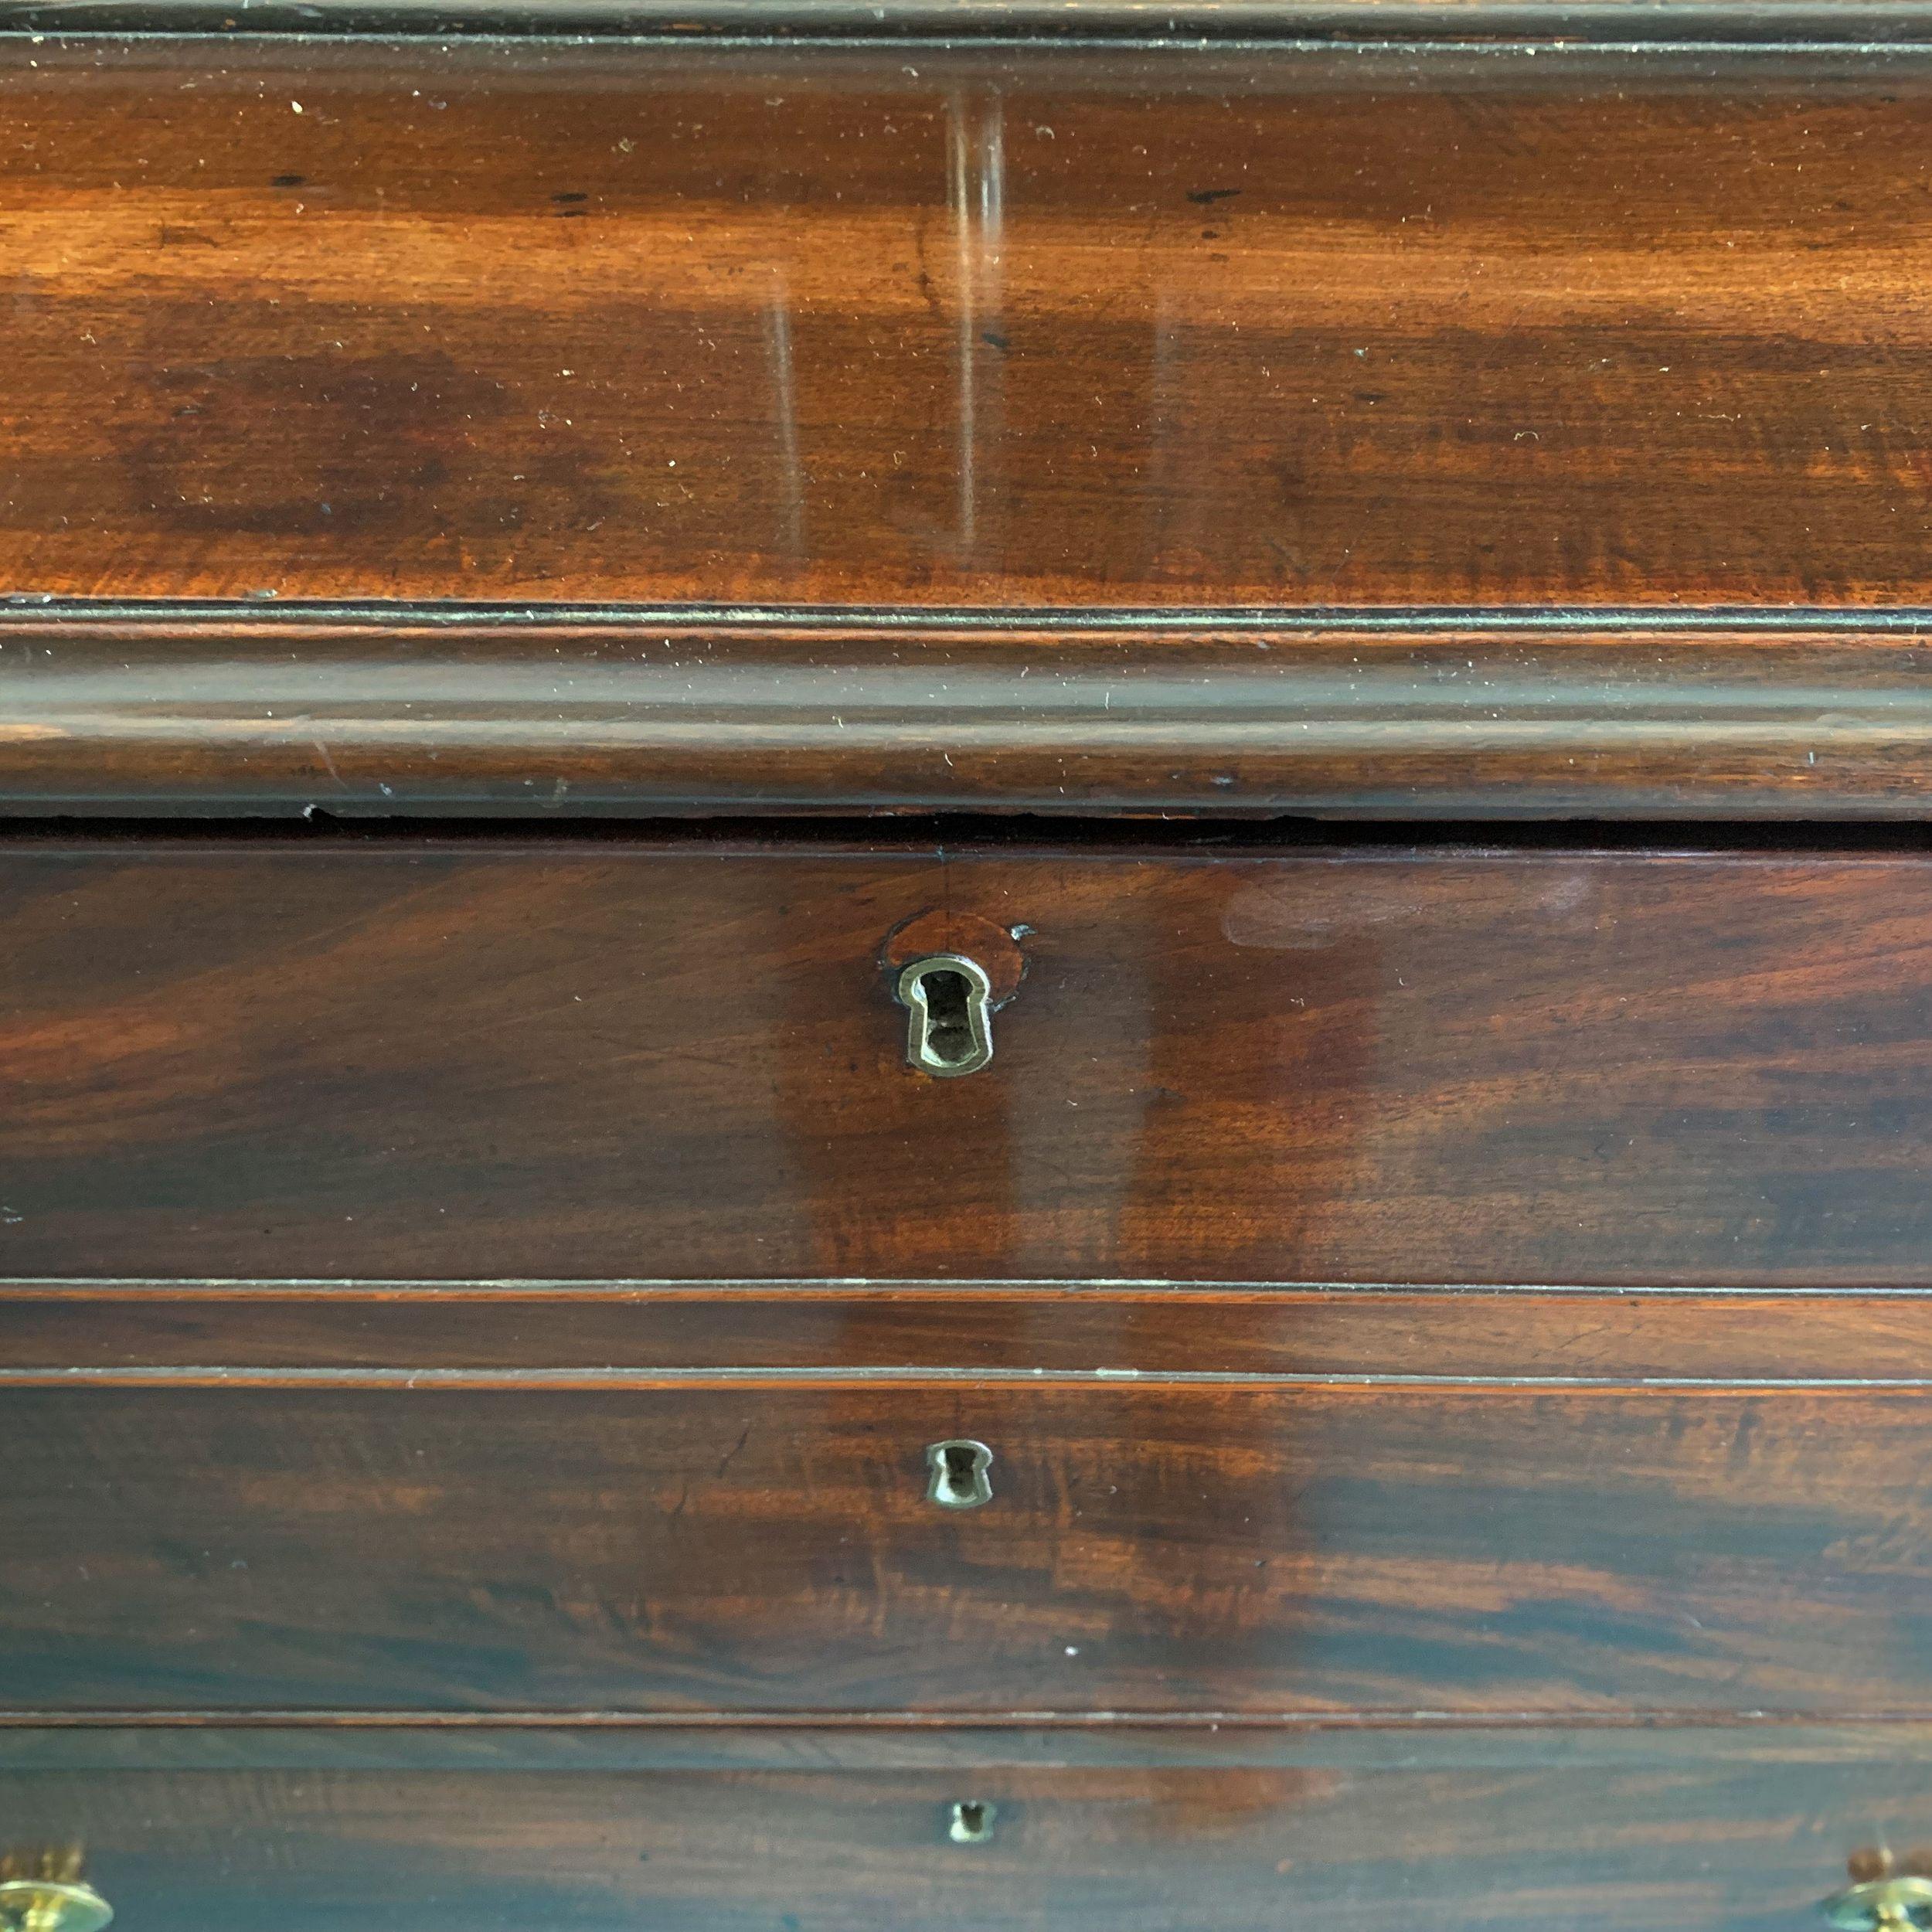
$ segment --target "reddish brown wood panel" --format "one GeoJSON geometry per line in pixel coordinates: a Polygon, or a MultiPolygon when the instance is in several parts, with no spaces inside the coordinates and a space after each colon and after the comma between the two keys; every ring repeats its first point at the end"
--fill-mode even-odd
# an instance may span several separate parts
{"type": "Polygon", "coordinates": [[[1845,1857],[1884,1835],[1904,1847],[1932,1838],[1932,1787],[1923,1765],[1876,1741],[1869,1762],[1842,1767],[1706,1767],[1665,1758],[1642,1769],[1340,1774],[1327,1770],[1015,1772],[977,1766],[968,1740],[954,1774],[631,1775],[132,1774],[0,1778],[0,1801],[16,1842],[86,1843],[90,1874],[128,1921],[157,1932],[335,1932],[377,1896],[394,1921],[434,1932],[539,1925],[602,1932],[894,1932],[911,1923],[949,1932],[1250,1932],[1256,1926],[1315,1922],[1355,1932],[1413,1923],[1464,1932],[1548,1922],[1587,1932],[1791,1932],[1841,1879],[1845,1857]],[[988,1842],[952,1844],[951,1808],[963,1800],[993,1808],[988,1842]]]}
{"type": "Polygon", "coordinates": [[[1924,1392],[1101,1386],[1075,1389],[935,1383],[631,1392],[237,1389],[5,1391],[8,1481],[0,1496],[0,1705],[26,1710],[1115,1713],[1405,1713],[1845,1716],[1932,1714],[1932,1522],[1923,1474],[1932,1449],[1932,1400],[1924,1392]],[[963,1512],[928,1500],[927,1447],[957,1437],[991,1448],[992,1500],[963,1512]]]}
{"type": "Polygon", "coordinates": [[[610,598],[855,604],[1927,604],[1932,389],[1922,294],[1932,250],[1921,178],[1931,64],[1923,51],[1638,54],[1297,49],[812,47],[16,38],[0,49],[0,216],[9,238],[0,579],[17,592],[232,597],[610,598]]]}
{"type": "Polygon", "coordinates": [[[0,1270],[15,1277],[903,1278],[1927,1286],[1932,1265],[1932,862],[1901,857],[1088,847],[296,838],[247,842],[15,841],[0,849],[0,1270]],[[964,1080],[932,1081],[905,1066],[906,1016],[879,961],[894,929],[935,907],[1021,932],[1027,977],[995,1021],[992,1066],[964,1080]]]}
{"type": "Polygon", "coordinates": [[[1275,1291],[1258,1294],[1054,1289],[988,1283],[870,1290],[719,1283],[689,1290],[609,1284],[548,1291],[480,1291],[427,1282],[318,1292],[264,1285],[184,1294],[168,1286],[0,1284],[0,1379],[97,1373],[169,1383],[192,1372],[207,1378],[427,1372],[512,1379],[532,1369],[595,1382],[722,1369],[750,1371],[902,1372],[913,1368],[1066,1379],[1127,1372],[1269,1376],[1383,1376],[1932,1381],[1932,1297],[1914,1294],[1734,1294],[1275,1291]]]}

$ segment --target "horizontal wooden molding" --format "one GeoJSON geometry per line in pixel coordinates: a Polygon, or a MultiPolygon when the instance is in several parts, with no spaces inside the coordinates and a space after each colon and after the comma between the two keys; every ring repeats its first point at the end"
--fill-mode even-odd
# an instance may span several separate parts
{"type": "Polygon", "coordinates": [[[204,0],[12,0],[0,7],[0,29],[135,32],[598,32],[677,37],[1004,38],[1020,35],[1172,41],[1213,38],[1465,43],[1487,40],[1600,43],[1791,40],[1882,43],[1932,36],[1932,6],[1925,0],[255,0],[244,9],[204,0]]]}
{"type": "Polygon", "coordinates": [[[1153,1375],[1114,1370],[954,1369],[934,1367],[796,1369],[441,1369],[434,1367],[254,1369],[209,1365],[202,1366],[0,1370],[0,1389],[241,1389],[603,1393],[638,1393],[659,1391],[828,1389],[855,1393],[890,1385],[910,1385],[939,1396],[1006,1385],[1052,1389],[1117,1388],[1124,1384],[1166,1389],[1464,1391],[1533,1396],[1546,1393],[1692,1395],[1932,1393],[1932,1377],[1858,1379],[1454,1376],[1424,1373],[1270,1376],[1208,1370],[1153,1375]]]}
{"type": "Polygon", "coordinates": [[[880,1284],[719,1282],[543,1284],[0,1282],[0,1386],[666,1387],[747,1383],[1083,1384],[1098,1392],[1147,1383],[1381,1386],[1737,1388],[1922,1387],[1932,1383],[1932,1293],[1808,1292],[1213,1286],[1162,1287],[961,1281],[880,1284]]]}
{"type": "Polygon", "coordinates": [[[1279,1767],[1346,1770],[1547,1767],[1652,1770],[1674,1761],[1686,1766],[1896,1763],[1906,1775],[1932,1747],[1932,1726],[1921,1719],[1868,1716],[1825,1725],[1774,1716],[1689,1718],[1658,1713],[1563,1719],[1527,1712],[1502,1722],[1422,1713],[1400,1716],[1253,1718],[1212,1711],[1174,1718],[1020,1712],[989,1720],[894,1712],[858,1721],[781,1713],[672,1718],[568,1713],[453,1718],[447,1713],[108,1712],[80,1716],[17,1709],[0,1713],[0,1770],[12,1772],[219,1771],[224,1770],[553,1771],[731,1770],[957,1772],[962,1767],[1279,1767]]]}
{"type": "Polygon", "coordinates": [[[0,811],[6,814],[601,815],[974,811],[1505,818],[1923,818],[1932,808],[1932,614],[1915,611],[927,612],[86,604],[21,600],[0,610],[0,811]]]}

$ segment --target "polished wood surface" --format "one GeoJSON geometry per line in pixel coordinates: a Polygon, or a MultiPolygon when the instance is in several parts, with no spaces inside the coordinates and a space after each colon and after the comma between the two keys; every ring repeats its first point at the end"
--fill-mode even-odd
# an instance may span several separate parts
{"type": "Polygon", "coordinates": [[[0,1602],[0,1702],[18,1711],[893,1713],[1409,1713],[1932,1716],[1925,1577],[1932,1550],[1923,1473],[1932,1440],[1926,1389],[1210,1384],[1148,1379],[1068,1388],[855,1378],[648,1389],[276,1388],[10,1389],[0,1602]],[[927,1445],[962,1437],[992,1449],[992,1500],[962,1512],[927,1499],[927,1445]]]}
{"type": "MultiPolygon", "coordinates": [[[[29,827],[0,839],[0,1871],[32,1844],[77,1846],[130,1926],[697,1926],[731,1932],[1559,1923],[1584,1932],[1774,1932],[1852,1869],[1932,1864],[1932,863],[1910,833],[1451,841],[1440,833],[988,828],[157,835],[29,827]],[[993,1066],[957,1083],[910,1074],[893,975],[939,944],[997,953],[993,1066]],[[988,1444],[986,1506],[934,1505],[928,1444],[988,1444]],[[995,1806],[990,1843],[950,1842],[958,1801],[995,1806]]],[[[278,36],[291,24],[490,26],[495,0],[270,0],[252,33],[0,36],[8,461],[0,485],[0,809],[15,815],[925,813],[1921,817],[1928,477],[1924,159],[1932,6],[1577,0],[1037,8],[554,0],[504,39],[278,36]]],[[[196,0],[111,0],[95,26],[232,26],[196,0]]]]}
{"type": "Polygon", "coordinates": [[[904,47],[15,36],[0,42],[0,206],[13,283],[0,332],[9,374],[0,577],[14,592],[218,597],[601,599],[857,606],[1925,605],[1928,574],[1923,133],[1932,62],[1920,48],[1655,52],[1508,49],[904,47]]]}
{"type": "Polygon", "coordinates": [[[358,1287],[255,1282],[185,1290],[180,1284],[0,1282],[0,1387],[56,1382],[100,1386],[396,1382],[514,1385],[535,1375],[580,1387],[678,1381],[715,1370],[891,1374],[927,1372],[1078,1382],[1136,1372],[1240,1376],[1559,1378],[1580,1382],[1712,1379],[1932,1384],[1932,1297],[1921,1293],[1622,1293],[1460,1290],[1121,1289],[983,1282],[919,1284],[583,1283],[539,1287],[406,1281],[358,1287]]]}
{"type": "Polygon", "coordinates": [[[1757,619],[1631,611],[1566,625],[1547,615],[1325,617],[1013,618],[490,609],[417,612],[175,607],[0,606],[0,813],[589,815],[995,809],[1052,814],[1315,812],[1334,816],[1923,818],[1932,807],[1922,767],[1932,733],[1932,679],[1917,628],[1884,612],[1767,614],[1757,619]]]}
{"type": "Polygon", "coordinates": [[[1932,1283],[1932,862],[1911,854],[1685,853],[1161,840],[1128,841],[502,838],[24,838],[0,848],[1,1271],[17,1277],[1006,1278],[1923,1287],[1932,1283]],[[937,1083],[910,1072],[886,957],[894,930],[937,908],[1017,931],[1026,968],[984,1073],[937,1083]]]}
{"type": "Polygon", "coordinates": [[[1931,399],[1923,308],[1932,4],[1765,0],[840,1],[274,0],[242,17],[194,0],[53,3],[0,0],[0,226],[10,269],[0,425],[0,1876],[68,1847],[132,1927],[693,1927],[709,1932],[1247,1932],[1261,1925],[1778,1932],[1851,1872],[1931,1869],[1932,862],[1910,828],[1827,833],[1822,821],[1924,816],[1931,399]],[[909,957],[957,947],[993,969],[995,1061],[959,1082],[910,1074],[893,984],[909,957]],[[1774,830],[1448,835],[1447,818],[1810,820],[1814,850],[1774,830]],[[932,1500],[930,1444],[983,1440],[992,1494],[967,1512],[932,1500]],[[941,821],[873,835],[805,814],[1136,815],[1111,828],[941,821]],[[334,829],[333,815],[522,815],[554,831],[334,829]],[[301,815],[311,829],[164,835],[157,817],[301,815]],[[1242,825],[1281,813],[1438,821],[1421,833],[1242,825]]]}
{"type": "Polygon", "coordinates": [[[1532,1713],[1222,1713],[1207,1721],[1185,1713],[1036,1713],[992,1719],[933,1713],[795,1713],[215,1712],[26,1713],[0,1709],[0,1771],[21,1772],[366,1770],[387,1772],[951,1771],[962,1765],[1019,1770],[1319,1770],[1352,1777],[1381,1770],[1625,1770],[1924,1763],[1932,1719],[1820,1721],[1767,1713],[1674,1719],[1656,1713],[1577,1713],[1555,1720],[1532,1713]]]}
{"type": "Polygon", "coordinates": [[[1923,1763],[1879,1746],[1867,1764],[1730,1768],[1657,1760],[1642,1767],[1455,1772],[1389,1769],[1355,1777],[1325,1770],[1030,1772],[983,1767],[964,1740],[956,1770],[871,1777],[800,1774],[566,1776],[281,1774],[0,1777],[0,1811],[21,1835],[88,1845],[90,1871],[123,1915],[154,1932],[338,1932],[379,1898],[386,1921],[428,1932],[505,1932],[534,1925],[625,1932],[896,1932],[910,1923],[951,1932],[1252,1932],[1255,1927],[1315,1923],[1362,1932],[1413,1922],[1464,1932],[1543,1921],[1589,1932],[1792,1932],[1838,1880],[1846,1856],[1883,1835],[1905,1848],[1932,1841],[1932,1785],[1923,1763]],[[963,1799],[996,1808],[988,1843],[951,1843],[951,1807],[963,1799]]]}
{"type": "Polygon", "coordinates": [[[1493,41],[1815,41],[1881,43],[1924,37],[1932,13],[1927,0],[253,0],[243,13],[202,0],[89,0],[83,14],[68,0],[4,0],[0,22],[15,29],[124,28],[136,30],[376,30],[605,32],[675,36],[994,38],[1025,36],[1185,42],[1202,37],[1493,41]]]}

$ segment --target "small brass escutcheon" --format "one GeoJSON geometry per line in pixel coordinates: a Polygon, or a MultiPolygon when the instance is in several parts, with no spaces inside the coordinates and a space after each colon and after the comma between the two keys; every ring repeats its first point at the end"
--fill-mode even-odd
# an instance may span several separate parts
{"type": "Polygon", "coordinates": [[[904,967],[897,980],[896,995],[910,1014],[906,1060],[913,1068],[935,1077],[957,1077],[985,1068],[992,1056],[992,985],[988,972],[975,961],[959,954],[940,954],[915,961],[904,967]]]}
{"type": "Polygon", "coordinates": [[[992,1500],[992,1492],[988,1473],[995,1457],[987,1444],[966,1438],[936,1442],[927,1447],[927,1458],[930,1475],[928,1498],[942,1508],[957,1510],[975,1509],[992,1500]]]}
{"type": "Polygon", "coordinates": [[[968,1800],[955,1802],[950,1809],[947,1835],[954,1845],[980,1845],[991,1842],[998,1813],[997,1806],[985,1801],[968,1800]]]}
{"type": "Polygon", "coordinates": [[[1838,1932],[1923,1932],[1932,1925],[1932,1879],[1912,1874],[1876,1879],[1852,1885],[1822,1902],[1821,1909],[1826,1922],[1838,1932]]]}

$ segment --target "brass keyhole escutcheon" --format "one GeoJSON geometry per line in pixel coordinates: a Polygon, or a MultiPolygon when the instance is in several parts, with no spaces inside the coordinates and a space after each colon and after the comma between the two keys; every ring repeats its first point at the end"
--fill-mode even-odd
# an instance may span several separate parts
{"type": "Polygon", "coordinates": [[[954,1845],[981,1845],[992,1841],[998,1808],[994,1804],[984,1801],[969,1800],[956,1802],[950,1808],[947,1836],[954,1845]]]}
{"type": "Polygon", "coordinates": [[[937,1442],[930,1446],[927,1453],[930,1476],[928,1498],[942,1508],[960,1510],[977,1508],[991,1501],[992,1493],[988,1471],[995,1458],[986,1444],[965,1438],[937,1442]]]}
{"type": "Polygon", "coordinates": [[[974,960],[958,954],[937,954],[911,962],[899,975],[896,995],[909,1012],[906,1061],[917,1070],[937,1077],[957,1077],[985,1067],[992,1056],[992,985],[987,971],[974,960]]]}
{"type": "Polygon", "coordinates": [[[1876,1879],[1853,1885],[1822,1902],[1821,1909],[1827,1923],[1839,1932],[1923,1932],[1932,1925],[1932,1879],[1915,1875],[1901,1875],[1876,1879]]]}

